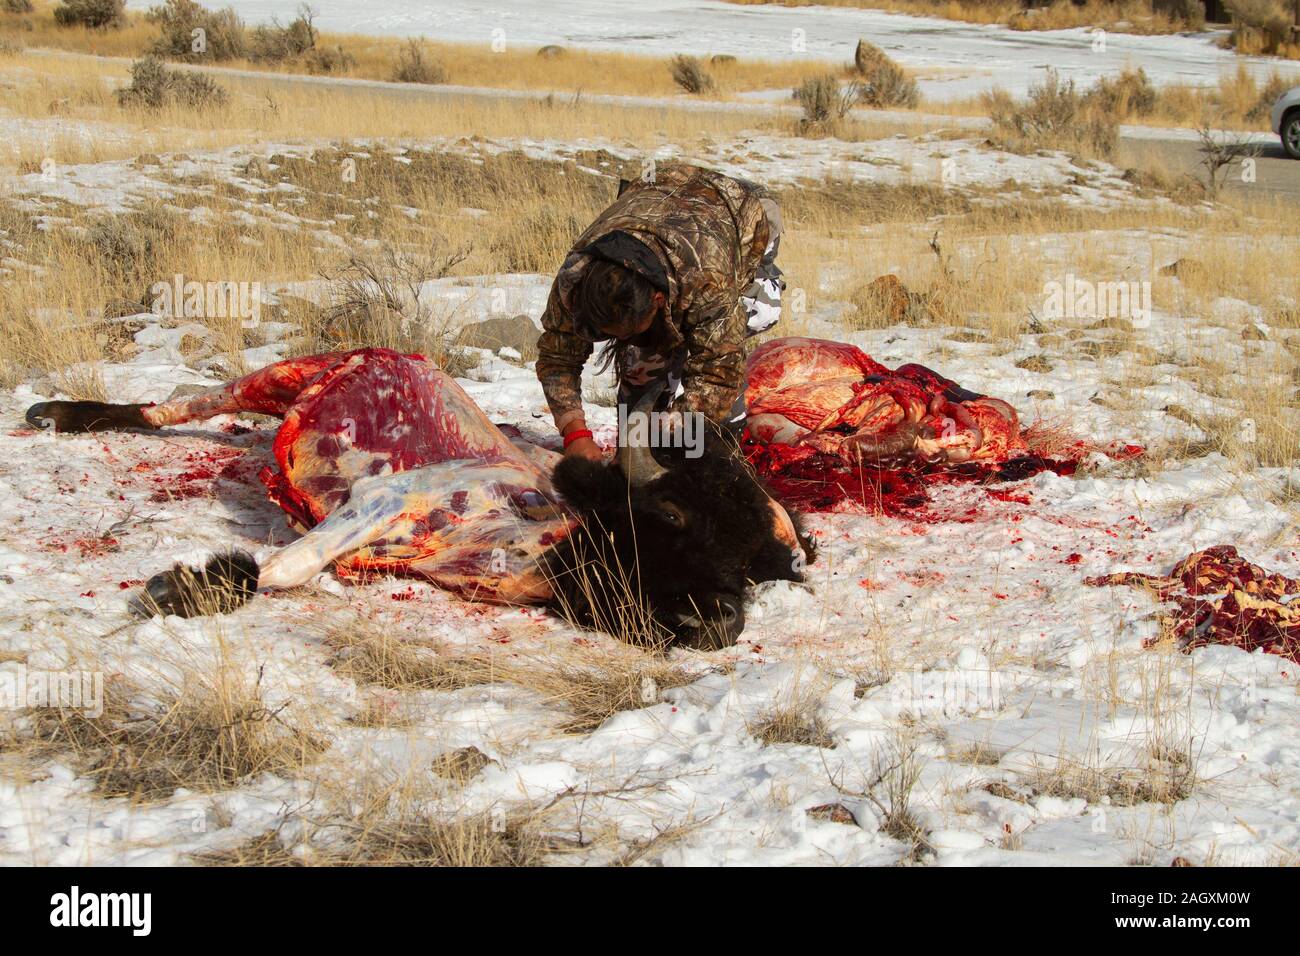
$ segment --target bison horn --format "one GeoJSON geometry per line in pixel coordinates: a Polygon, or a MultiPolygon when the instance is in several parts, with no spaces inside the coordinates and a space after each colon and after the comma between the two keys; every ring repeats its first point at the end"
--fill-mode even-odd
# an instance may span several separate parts
{"type": "MultiPolygon", "coordinates": [[[[626,427],[619,437],[619,446],[615,461],[623,472],[629,484],[634,487],[643,485],[665,474],[667,470],[654,459],[649,440],[642,442],[629,442],[626,427]]],[[[648,417],[653,411],[656,402],[665,387],[661,384],[657,387],[649,389],[628,413],[624,425],[635,415],[648,417]]],[[[642,433],[649,434],[648,428],[642,433]]]]}

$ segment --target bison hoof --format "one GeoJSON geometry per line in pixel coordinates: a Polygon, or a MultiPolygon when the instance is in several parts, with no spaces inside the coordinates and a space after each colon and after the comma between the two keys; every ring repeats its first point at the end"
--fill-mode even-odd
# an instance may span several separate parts
{"type": "Polygon", "coordinates": [[[186,618],[231,612],[246,603],[256,592],[259,569],[255,559],[242,551],[212,557],[203,569],[192,569],[179,564],[167,571],[154,575],[147,583],[143,593],[132,601],[132,610],[141,616],[174,615],[186,618]]]}
{"type": "Polygon", "coordinates": [[[140,404],[113,404],[89,401],[52,401],[35,404],[28,409],[25,416],[28,424],[39,429],[53,428],[56,432],[86,432],[138,428],[151,430],[155,427],[145,419],[142,410],[145,406],[140,404]]]}
{"type": "Polygon", "coordinates": [[[682,618],[675,629],[676,637],[674,644],[704,651],[717,650],[733,646],[743,631],[745,624],[744,608],[742,599],[728,595],[720,595],[704,601],[696,601],[697,611],[682,618]]]}

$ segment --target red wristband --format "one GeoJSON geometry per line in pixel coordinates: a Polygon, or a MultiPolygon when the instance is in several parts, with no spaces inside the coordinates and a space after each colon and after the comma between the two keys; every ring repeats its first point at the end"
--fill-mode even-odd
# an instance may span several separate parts
{"type": "Polygon", "coordinates": [[[592,431],[588,429],[579,429],[567,433],[563,438],[563,447],[567,449],[573,442],[582,439],[592,439],[593,435],[592,431]]]}

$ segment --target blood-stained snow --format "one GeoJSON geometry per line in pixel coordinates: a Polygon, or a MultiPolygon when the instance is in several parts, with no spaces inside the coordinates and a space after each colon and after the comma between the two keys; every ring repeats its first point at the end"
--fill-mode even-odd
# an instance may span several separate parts
{"type": "MultiPolygon", "coordinates": [[[[680,823],[694,826],[659,857],[669,863],[890,863],[911,855],[910,848],[881,832],[881,809],[867,793],[876,768],[906,731],[920,769],[911,808],[929,835],[925,858],[943,864],[1170,862],[1173,857],[1239,863],[1269,863],[1300,846],[1297,663],[1216,646],[1185,653],[1142,645],[1157,634],[1154,599],[1136,590],[1085,587],[1085,577],[1121,570],[1165,572],[1190,550],[1231,541],[1253,562],[1294,575],[1300,568],[1289,516],[1275,504],[1283,472],[1239,473],[1214,454],[1173,464],[1147,477],[1100,455],[1074,478],[1043,474],[1013,486],[941,486],[923,515],[903,520],[850,512],[808,518],[821,550],[805,585],[770,584],[758,589],[741,643],[729,652],[675,655],[699,677],[581,735],[557,735],[565,708],[507,683],[449,692],[379,692],[378,701],[415,719],[399,729],[366,728],[347,721],[377,698],[329,668],[329,625],[360,617],[417,646],[489,652],[517,662],[548,654],[619,653],[613,639],[575,631],[540,612],[467,605],[421,582],[393,579],[343,584],[327,573],[306,589],[269,596],[220,619],[130,621],[126,598],[150,573],[234,545],[264,553],[292,537],[255,476],[270,455],[273,423],[225,418],[157,434],[51,435],[19,427],[24,407],[54,391],[36,380],[0,397],[0,576],[0,674],[94,666],[146,687],[161,687],[221,657],[260,677],[268,704],[311,719],[330,747],[304,779],[258,778],[213,796],[184,792],[151,806],[104,799],[56,757],[24,784],[0,783],[0,860],[43,863],[182,862],[193,852],[232,846],[278,826],[319,782],[420,770],[441,753],[473,745],[495,761],[446,802],[462,813],[548,801],[570,790],[635,790],[589,801],[582,811],[630,842],[680,823]],[[1197,783],[1172,806],[1142,798],[1098,800],[1044,783],[1077,767],[1123,780],[1156,759],[1189,761],[1197,783]],[[795,702],[821,715],[835,748],[760,743],[753,729],[766,713],[795,702]],[[842,822],[810,809],[839,803],[842,822]]],[[[1161,437],[1156,416],[1133,419],[1087,402],[1078,368],[1044,376],[1015,368],[1016,351],[999,356],[974,346],[937,366],[962,383],[1017,402],[1027,420],[1064,411],[1095,439],[1148,443],[1161,437]],[[1060,395],[1049,410],[1023,399],[1030,376],[1060,395]]],[[[543,440],[550,433],[532,371],[481,352],[483,362],[461,383],[490,416],[543,440]]],[[[176,385],[211,379],[144,349],[135,363],[104,368],[118,400],[158,399],[176,385]]],[[[943,330],[901,329],[844,336],[887,363],[931,359],[943,330]]],[[[613,439],[613,409],[593,413],[598,438],[613,439]]]]}
{"type": "MultiPolygon", "coordinates": [[[[272,421],[227,417],[150,434],[52,435],[25,426],[24,409],[59,394],[58,380],[36,374],[0,395],[0,693],[35,673],[89,671],[136,688],[145,704],[224,664],[258,686],[267,708],[311,730],[325,748],[297,774],[263,773],[216,792],[181,791],[146,804],[103,797],[65,754],[0,754],[1,863],[182,864],[272,832],[306,858],[329,841],[309,825],[325,798],[408,777],[427,785],[429,813],[509,812],[554,801],[545,825],[564,836],[601,831],[623,846],[682,828],[646,857],[660,863],[969,864],[1275,863],[1300,853],[1299,665],[1283,657],[1212,645],[1184,654],[1159,638],[1158,602],[1140,589],[1088,587],[1085,578],[1125,571],[1165,574],[1191,551],[1226,542],[1264,569],[1300,575],[1294,504],[1300,468],[1251,468],[1206,450],[1163,458],[1165,449],[1206,439],[1194,422],[1244,416],[1224,386],[1281,363],[1290,330],[1267,326],[1275,305],[1220,298],[1208,317],[1153,309],[1126,329],[1149,376],[1129,376],[1135,360],[1089,320],[1044,320],[1063,343],[1046,365],[1029,361],[1046,350],[1043,331],[999,341],[941,324],[849,333],[828,284],[817,308],[787,332],[851,342],[890,368],[913,361],[1014,405],[1026,425],[1056,423],[1103,447],[1143,446],[1145,457],[1091,455],[1074,476],[1043,473],[1013,485],[938,484],[920,512],[892,518],[851,509],[807,517],[820,551],[803,584],[769,583],[755,591],[742,641],[730,651],[670,655],[689,675],[682,687],[649,687],[641,706],[575,732],[564,699],[504,680],[451,690],[399,690],[358,684],[337,668],[331,632],[363,627],[438,653],[473,652],[525,669],[638,655],[609,637],[576,631],[541,611],[468,604],[421,581],[387,578],[354,583],[325,572],[305,588],[263,597],[231,615],[197,620],[129,618],[126,601],[153,572],[235,546],[263,555],[294,537],[256,475],[271,459],[272,421]],[[891,836],[880,773],[904,750],[918,769],[909,807],[926,839],[920,850],[891,836]],[[761,741],[763,719],[786,706],[819,716],[833,747],[761,741]],[[434,759],[473,746],[492,761],[460,788],[434,779],[434,759]],[[1209,355],[1223,373],[1206,387],[1186,372],[1209,355]],[[377,709],[394,718],[384,726],[360,717],[377,709]]],[[[974,203],[1008,181],[1093,209],[1144,203],[1110,166],[1076,166],[1064,155],[1010,156],[969,139],[793,140],[757,133],[729,143],[663,150],[776,184],[835,177],[885,183],[932,181],[949,155],[974,203]]],[[[54,181],[14,176],[9,195],[53,229],[68,226],[68,203],[106,215],[188,190],[213,192],[212,215],[271,217],[341,248],[340,236],[265,202],[266,182],[241,172],[252,157],[305,154],[323,144],[289,143],[64,167],[54,181]]],[[[113,401],[156,401],[222,380],[222,343],[197,323],[136,316],[132,359],[93,368],[113,401]]],[[[1064,273],[1080,248],[1104,247],[1121,275],[1151,276],[1195,242],[1177,229],[1015,236],[1002,254],[1064,273]]],[[[534,373],[511,353],[479,352],[460,384],[490,417],[539,442],[558,443],[534,373]]],[[[496,311],[539,316],[549,276],[463,276],[426,283],[420,300],[457,327],[496,311]]],[[[631,159],[617,144],[501,140],[474,147],[564,161],[599,150],[631,159]]],[[[587,381],[591,427],[606,447],[616,438],[609,375],[587,381]]],[[[262,365],[289,353],[294,327],[265,321],[244,363],[262,365]]],[[[1242,239],[1280,262],[1295,250],[1242,226],[1242,239]]],[[[324,300],[324,283],[307,279],[265,292],[324,300]]],[[[952,267],[969,275],[994,252],[953,249],[952,267]]],[[[0,732],[25,731],[32,715],[2,707],[0,732]]],[[[887,244],[897,224],[883,224],[844,241],[887,244]]],[[[392,150],[466,148],[432,141],[377,144],[392,150]]],[[[567,858],[602,863],[612,851],[595,847],[567,858]]],[[[704,12],[746,17],[746,8],[698,4],[704,12]]],[[[1195,37],[1149,41],[1183,50],[1195,37]]]]}

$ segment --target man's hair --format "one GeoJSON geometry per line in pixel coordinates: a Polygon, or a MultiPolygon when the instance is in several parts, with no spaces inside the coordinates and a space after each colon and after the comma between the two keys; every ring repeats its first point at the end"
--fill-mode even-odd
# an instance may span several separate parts
{"type": "Polygon", "coordinates": [[[652,283],[635,271],[603,259],[596,259],[587,268],[573,293],[573,310],[579,320],[591,331],[615,338],[626,338],[631,332],[632,326],[653,308],[653,297],[656,290],[652,283]]]}

